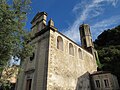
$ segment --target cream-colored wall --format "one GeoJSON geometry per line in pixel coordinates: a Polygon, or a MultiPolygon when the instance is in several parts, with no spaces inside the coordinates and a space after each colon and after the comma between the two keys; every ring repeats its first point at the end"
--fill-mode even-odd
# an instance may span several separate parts
{"type": "Polygon", "coordinates": [[[54,31],[50,30],[50,39],[49,52],[48,69],[47,86],[47,90],[75,90],[77,83],[78,76],[79,77],[81,76],[88,71],[90,73],[94,72],[94,70],[95,72],[97,68],[96,61],[94,59],[93,55],[89,53],[76,44],[59,33],[54,31]],[[60,36],[61,36],[63,40],[63,51],[58,49],[57,48],[57,37],[60,36]],[[73,45],[74,49],[74,56],[69,54],[69,43],[71,43],[73,45]],[[78,52],[79,47],[81,49],[82,53],[82,59],[79,59],[78,52]]]}

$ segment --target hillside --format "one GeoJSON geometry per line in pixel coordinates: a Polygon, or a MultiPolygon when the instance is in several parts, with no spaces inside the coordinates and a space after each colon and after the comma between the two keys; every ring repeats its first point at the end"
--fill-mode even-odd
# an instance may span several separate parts
{"type": "Polygon", "coordinates": [[[110,71],[117,76],[117,77],[119,81],[119,85],[120,83],[120,25],[116,27],[115,28],[106,30],[99,35],[97,39],[96,39],[94,43],[95,45],[95,47],[98,51],[99,58],[102,65],[102,68],[101,69],[105,71],[110,71]]]}

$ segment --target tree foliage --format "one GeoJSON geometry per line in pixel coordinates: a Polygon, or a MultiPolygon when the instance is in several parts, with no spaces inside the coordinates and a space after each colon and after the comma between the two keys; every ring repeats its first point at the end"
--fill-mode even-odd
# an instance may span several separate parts
{"type": "MultiPolygon", "coordinates": [[[[30,0],[0,0],[0,74],[1,72],[5,66],[7,61],[12,57],[17,57],[22,60],[23,60],[27,57],[32,54],[32,45],[28,44],[28,40],[29,41],[31,36],[27,31],[25,28],[26,17],[28,12],[30,9],[30,0]]],[[[4,80],[0,79],[0,85],[2,85],[2,89],[5,90],[10,90],[11,86],[11,84],[10,82],[6,83],[8,80],[4,80]]],[[[9,74],[8,76],[10,76],[9,74]]]]}
{"type": "Polygon", "coordinates": [[[12,57],[10,56],[16,56],[20,58],[22,60],[28,56],[28,54],[29,56],[32,49],[32,46],[31,45],[27,43],[30,38],[30,33],[28,36],[28,32],[25,30],[24,26],[25,27],[26,18],[28,11],[30,7],[30,1],[28,0],[15,0],[9,1],[13,4],[8,4],[10,3],[6,1],[6,0],[0,0],[0,65],[4,65],[6,62],[7,61],[12,57]]]}
{"type": "Polygon", "coordinates": [[[103,65],[102,70],[109,71],[110,71],[118,77],[118,81],[120,78],[120,25],[116,27],[115,28],[106,30],[98,36],[99,37],[95,40],[94,44],[95,42],[95,46],[98,51],[99,58],[102,65],[103,65]]]}

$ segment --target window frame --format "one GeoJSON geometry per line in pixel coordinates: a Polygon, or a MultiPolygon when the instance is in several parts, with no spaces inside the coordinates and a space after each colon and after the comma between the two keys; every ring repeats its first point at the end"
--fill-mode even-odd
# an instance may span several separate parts
{"type": "Polygon", "coordinates": [[[82,59],[82,51],[79,47],[78,49],[78,58],[81,59],[82,59]]]}
{"type": "Polygon", "coordinates": [[[110,85],[109,80],[110,79],[107,78],[103,79],[104,87],[106,88],[110,88],[110,85]],[[107,81],[107,82],[106,83],[106,81],[107,81]]]}
{"type": "Polygon", "coordinates": [[[31,79],[27,79],[26,82],[26,90],[31,90],[32,86],[32,79],[30,78],[31,79]]]}
{"type": "Polygon", "coordinates": [[[95,82],[95,86],[96,88],[100,88],[101,86],[100,80],[98,79],[96,79],[95,82]]]}
{"type": "Polygon", "coordinates": [[[69,43],[69,48],[68,46],[69,50],[69,54],[73,56],[74,56],[74,47],[72,43],[69,43]]]}
{"type": "Polygon", "coordinates": [[[58,49],[62,51],[63,51],[63,40],[61,36],[57,36],[57,49],[58,49]]]}

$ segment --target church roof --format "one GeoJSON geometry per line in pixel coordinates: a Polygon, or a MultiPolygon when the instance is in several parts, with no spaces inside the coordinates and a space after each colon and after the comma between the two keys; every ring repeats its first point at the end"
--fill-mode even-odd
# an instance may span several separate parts
{"type": "Polygon", "coordinates": [[[94,72],[90,75],[94,75],[105,74],[110,73],[110,71],[96,71],[94,72]]]}

